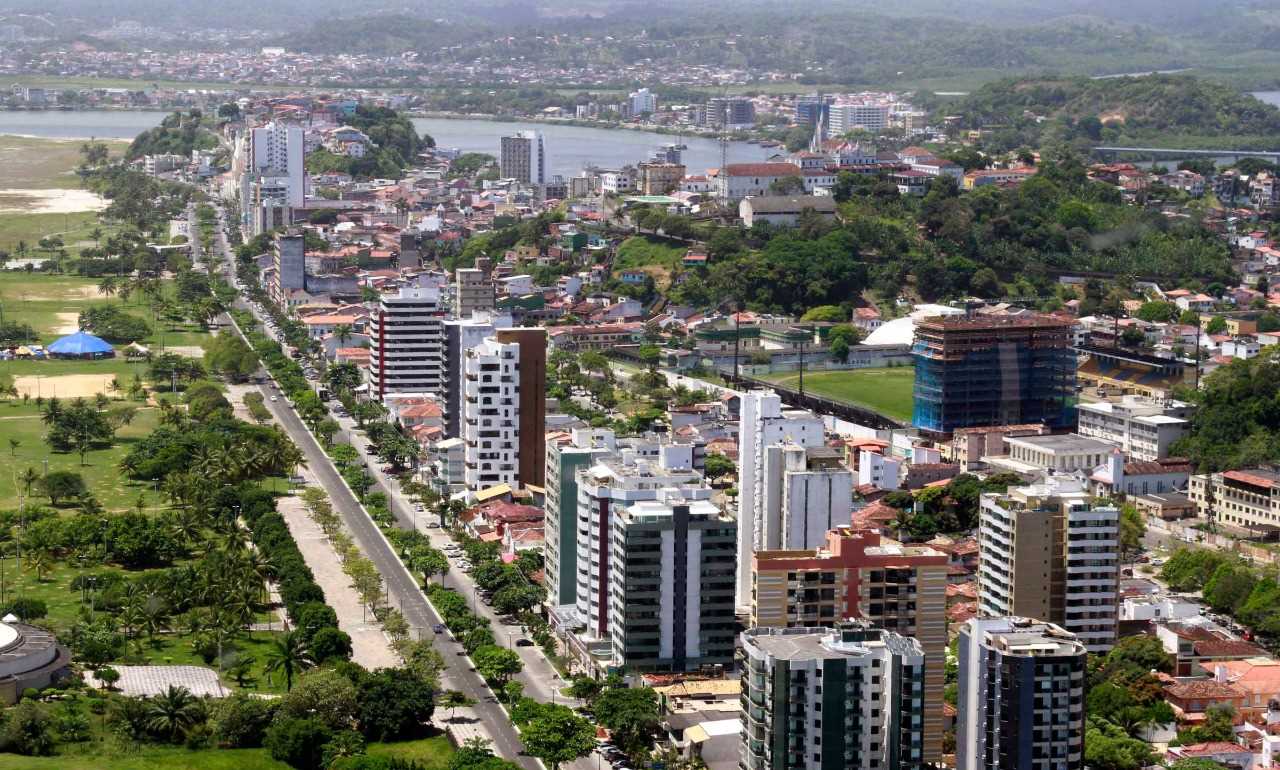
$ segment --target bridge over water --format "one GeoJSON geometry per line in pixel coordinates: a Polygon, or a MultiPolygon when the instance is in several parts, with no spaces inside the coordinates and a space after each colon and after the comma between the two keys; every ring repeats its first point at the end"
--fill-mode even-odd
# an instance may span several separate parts
{"type": "Polygon", "coordinates": [[[1194,157],[1227,158],[1234,160],[1245,157],[1253,157],[1267,160],[1274,163],[1280,162],[1280,151],[1216,149],[1180,149],[1149,147],[1109,146],[1096,146],[1092,148],[1095,154],[1114,160],[1123,155],[1149,157],[1153,162],[1160,157],[1183,159],[1194,157]]]}

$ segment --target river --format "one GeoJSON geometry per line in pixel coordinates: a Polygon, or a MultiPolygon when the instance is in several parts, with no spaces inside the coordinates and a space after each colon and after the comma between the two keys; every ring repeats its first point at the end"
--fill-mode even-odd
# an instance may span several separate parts
{"type": "MultiPolygon", "coordinates": [[[[687,146],[682,159],[692,175],[721,165],[719,141],[703,137],[671,135],[640,131],[596,128],[547,123],[511,122],[433,118],[414,118],[413,122],[418,131],[433,137],[438,147],[459,149],[464,152],[481,152],[498,156],[501,137],[522,130],[540,130],[544,137],[549,173],[569,178],[576,175],[588,163],[611,169],[645,160],[656,149],[666,144],[679,142],[687,146]]],[[[748,142],[730,142],[727,153],[728,162],[759,162],[781,148],[768,149],[748,142]]]]}
{"type": "Polygon", "coordinates": [[[1280,107],[1280,91],[1263,91],[1259,92],[1252,92],[1253,96],[1266,103],[1280,107]]]}
{"type": "Polygon", "coordinates": [[[84,139],[89,138],[131,140],[140,133],[158,125],[169,112],[152,110],[107,111],[102,110],[0,111],[0,134],[18,135],[47,138],[84,139]]]}

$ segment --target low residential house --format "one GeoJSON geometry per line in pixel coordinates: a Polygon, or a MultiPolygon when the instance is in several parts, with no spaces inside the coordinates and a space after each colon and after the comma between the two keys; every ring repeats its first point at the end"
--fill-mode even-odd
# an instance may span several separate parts
{"type": "Polygon", "coordinates": [[[1215,763],[1225,768],[1233,768],[1237,770],[1255,770],[1255,755],[1250,748],[1234,742],[1221,741],[1168,747],[1165,757],[1171,766],[1183,760],[1203,760],[1215,763]]]}
{"type": "Polygon", "coordinates": [[[1178,296],[1173,300],[1175,304],[1181,310],[1192,310],[1198,312],[1205,312],[1212,311],[1215,305],[1215,301],[1213,297],[1200,293],[1188,294],[1178,296]]]}
{"type": "Polygon", "coordinates": [[[749,197],[742,200],[739,205],[739,215],[744,225],[749,228],[758,223],[766,223],[771,225],[792,227],[796,225],[804,211],[811,211],[823,220],[834,220],[836,216],[836,201],[830,196],[800,195],[783,196],[779,195],[768,195],[757,197],[749,197]]]}
{"type": "Polygon", "coordinates": [[[881,326],[883,322],[880,311],[874,307],[858,307],[853,310],[852,325],[868,334],[881,326]]]}
{"type": "Polygon", "coordinates": [[[299,319],[307,331],[309,338],[318,340],[333,333],[339,327],[345,326],[350,329],[355,328],[358,320],[358,316],[347,314],[316,314],[303,317],[299,319]]]}
{"type": "MultiPolygon", "coordinates": [[[[1236,638],[1229,632],[1203,616],[1172,620],[1156,624],[1154,633],[1172,659],[1174,677],[1220,675],[1220,666],[1246,660],[1267,659],[1265,650],[1250,642],[1236,638]]],[[[1263,672],[1274,677],[1276,686],[1280,688],[1280,662],[1276,662],[1276,668],[1263,672]]]]}
{"type": "Polygon", "coordinates": [[[1129,500],[1142,516],[1157,518],[1167,521],[1172,521],[1187,518],[1192,518],[1196,515],[1195,503],[1188,495],[1178,492],[1132,496],[1129,500]]]}

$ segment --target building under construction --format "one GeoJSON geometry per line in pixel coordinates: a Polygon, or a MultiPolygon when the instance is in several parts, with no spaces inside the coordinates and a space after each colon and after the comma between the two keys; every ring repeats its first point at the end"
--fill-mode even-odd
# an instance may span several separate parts
{"type": "Polygon", "coordinates": [[[966,315],[927,318],[916,322],[913,354],[915,365],[913,424],[922,431],[945,436],[959,428],[1038,423],[1053,429],[1069,429],[1075,426],[1075,388],[1076,358],[1072,347],[1071,322],[1043,315],[1005,316],[966,315]]]}

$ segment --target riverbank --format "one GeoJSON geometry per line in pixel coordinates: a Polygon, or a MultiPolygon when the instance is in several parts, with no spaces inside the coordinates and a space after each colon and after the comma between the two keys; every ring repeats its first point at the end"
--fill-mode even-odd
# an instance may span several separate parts
{"type": "MultiPolygon", "coordinates": [[[[637,124],[633,123],[586,120],[574,118],[551,118],[536,116],[491,115],[480,113],[461,113],[445,111],[413,111],[406,114],[411,118],[470,121],[484,121],[498,123],[537,123],[584,128],[641,132],[681,137],[693,136],[711,139],[719,139],[719,131],[685,126],[675,128],[666,126],[637,124]]],[[[736,132],[730,135],[730,140],[751,143],[756,141],[749,132],[736,132]]]]}

